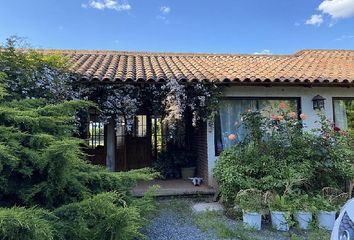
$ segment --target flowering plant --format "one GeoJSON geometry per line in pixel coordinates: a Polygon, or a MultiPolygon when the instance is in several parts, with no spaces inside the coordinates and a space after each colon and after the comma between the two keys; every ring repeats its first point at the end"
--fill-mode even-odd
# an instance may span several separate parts
{"type": "Polygon", "coordinates": [[[318,123],[320,127],[311,132],[305,131],[302,127],[306,118],[305,114],[298,115],[289,111],[285,103],[281,103],[273,114],[267,116],[258,111],[248,111],[243,114],[242,120],[247,132],[246,138],[232,147],[223,151],[218,160],[214,171],[214,175],[219,184],[223,198],[228,201],[234,199],[235,193],[242,189],[255,188],[265,191],[270,191],[283,196],[288,196],[300,193],[311,194],[321,191],[322,188],[327,186],[340,187],[347,181],[354,178],[354,169],[353,165],[354,153],[348,134],[336,131],[322,114],[318,123]]]}
{"type": "Polygon", "coordinates": [[[218,108],[218,96],[221,90],[213,84],[200,84],[200,83],[188,85],[182,84],[175,79],[171,79],[167,83],[159,85],[155,84],[140,85],[128,84],[111,84],[103,85],[101,84],[83,85],[79,87],[79,98],[91,100],[97,103],[101,111],[101,119],[106,123],[111,118],[118,120],[117,117],[123,117],[125,122],[126,131],[131,131],[134,118],[140,110],[148,111],[150,114],[161,117],[171,139],[175,136],[177,131],[183,129],[184,122],[186,118],[186,112],[191,112],[191,125],[195,127],[199,121],[205,121],[215,116],[218,108]]]}

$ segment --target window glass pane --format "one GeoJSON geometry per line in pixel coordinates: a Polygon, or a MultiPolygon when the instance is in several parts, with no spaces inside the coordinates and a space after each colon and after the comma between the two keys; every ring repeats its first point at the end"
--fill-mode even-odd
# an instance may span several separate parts
{"type": "Polygon", "coordinates": [[[153,156],[157,157],[157,154],[161,152],[163,148],[163,134],[162,121],[160,117],[153,117],[151,120],[151,129],[152,133],[151,136],[152,150],[153,156]]]}
{"type": "Polygon", "coordinates": [[[138,137],[145,137],[146,135],[146,131],[147,119],[146,115],[138,115],[136,116],[136,120],[135,135],[138,137]]]}
{"type": "Polygon", "coordinates": [[[264,117],[270,118],[272,115],[276,114],[279,109],[279,104],[281,103],[285,103],[287,107],[287,110],[291,112],[298,112],[298,105],[296,100],[286,100],[268,99],[260,99],[262,100],[258,100],[258,108],[261,112],[264,117]]]}
{"type": "Polygon", "coordinates": [[[125,129],[125,121],[123,117],[122,116],[118,116],[117,118],[116,129],[116,145],[117,149],[122,149],[124,147],[125,143],[125,134],[126,136],[125,129]]]}
{"type": "Polygon", "coordinates": [[[215,148],[217,155],[221,150],[236,144],[238,142],[243,141],[247,134],[247,131],[242,124],[241,117],[243,113],[249,110],[259,110],[264,117],[270,117],[277,112],[279,104],[283,102],[287,105],[287,109],[294,112],[298,113],[298,101],[295,99],[286,99],[282,100],[278,99],[232,99],[228,100],[222,100],[220,106],[219,112],[219,116],[215,123],[215,148]]]}
{"type": "Polygon", "coordinates": [[[104,146],[104,124],[101,122],[91,121],[89,122],[88,137],[88,144],[91,148],[95,148],[98,146],[104,146]]]}
{"type": "Polygon", "coordinates": [[[241,118],[242,114],[248,110],[257,110],[257,100],[224,100],[220,106],[219,112],[220,120],[221,145],[223,149],[231,146],[238,142],[243,140],[246,134],[245,128],[241,125],[241,118]],[[235,136],[233,139],[230,135],[235,136]]]}
{"type": "Polygon", "coordinates": [[[353,134],[354,128],[354,99],[346,99],[348,100],[342,99],[344,100],[334,100],[334,119],[336,127],[340,128],[342,130],[347,131],[347,130],[352,134],[353,134]]]}

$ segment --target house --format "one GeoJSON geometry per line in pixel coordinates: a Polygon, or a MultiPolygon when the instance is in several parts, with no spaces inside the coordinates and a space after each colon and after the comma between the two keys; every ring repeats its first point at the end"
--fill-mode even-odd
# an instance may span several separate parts
{"type": "MultiPolygon", "coordinates": [[[[329,120],[335,121],[336,127],[346,130],[354,128],[354,51],[340,50],[304,50],[291,55],[255,55],[221,54],[157,53],[105,51],[92,51],[52,50],[68,56],[73,63],[72,70],[78,74],[75,80],[83,83],[116,84],[138,84],[143,87],[149,84],[160,84],[175,79],[184,84],[193,84],[199,82],[206,84],[211,82],[224,86],[219,115],[213,124],[202,123],[194,130],[189,129],[188,143],[192,150],[198,154],[197,167],[197,175],[204,178],[209,185],[214,185],[212,171],[221,150],[233,143],[228,137],[233,132],[237,138],[242,138],[243,134],[242,128],[236,128],[235,124],[240,122],[240,114],[248,109],[271,110],[272,106],[277,106],[279,102],[285,102],[294,112],[307,114],[307,118],[304,121],[304,128],[309,129],[316,127],[317,113],[313,103],[324,100],[324,105],[322,109],[329,120]]],[[[93,117],[90,121],[92,132],[89,141],[96,163],[107,164],[113,170],[123,170],[147,166],[151,166],[154,157],[161,143],[157,141],[164,133],[156,128],[156,124],[162,119],[152,116],[147,112],[143,112],[136,116],[135,126],[137,130],[133,136],[126,136],[123,130],[115,128],[113,124],[104,125],[93,117]]]]}

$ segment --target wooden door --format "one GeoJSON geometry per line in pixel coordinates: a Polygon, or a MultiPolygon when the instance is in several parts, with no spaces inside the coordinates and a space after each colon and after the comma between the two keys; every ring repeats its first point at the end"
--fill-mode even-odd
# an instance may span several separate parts
{"type": "Polygon", "coordinates": [[[116,133],[116,161],[117,170],[123,171],[126,170],[137,169],[145,167],[151,167],[152,161],[151,133],[151,118],[146,114],[142,114],[136,116],[133,128],[131,133],[127,133],[124,129],[124,122],[120,123],[121,127],[118,125],[116,133]]]}

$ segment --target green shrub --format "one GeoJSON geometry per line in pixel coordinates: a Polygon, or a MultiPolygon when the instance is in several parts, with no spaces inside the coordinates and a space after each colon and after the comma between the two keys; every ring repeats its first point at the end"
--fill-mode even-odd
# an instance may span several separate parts
{"type": "Polygon", "coordinates": [[[312,212],[316,211],[315,197],[314,196],[310,196],[307,194],[295,194],[291,196],[291,204],[293,212],[303,211],[308,212],[312,212]]]}
{"type": "Polygon", "coordinates": [[[110,172],[103,167],[94,166],[88,163],[82,151],[85,146],[84,141],[74,136],[78,136],[78,127],[83,120],[78,113],[87,113],[88,108],[96,108],[95,104],[81,100],[72,100],[72,89],[69,72],[66,68],[66,61],[59,56],[46,55],[32,51],[24,51],[15,48],[16,40],[10,39],[7,46],[0,49],[0,200],[1,207],[14,207],[0,210],[0,239],[107,239],[132,239],[141,237],[139,230],[148,217],[154,212],[155,208],[151,190],[148,195],[138,200],[131,198],[130,191],[139,180],[150,180],[156,177],[157,173],[150,169],[143,169],[120,173],[110,172]],[[18,208],[12,206],[20,206],[29,208],[18,208]],[[33,206],[43,207],[33,209],[33,206]]]}
{"type": "Polygon", "coordinates": [[[236,196],[235,203],[238,204],[241,209],[245,212],[254,212],[261,213],[265,211],[267,209],[265,200],[265,196],[263,192],[259,190],[255,189],[245,189],[247,190],[242,190],[238,192],[236,196]]]}
{"type": "Polygon", "coordinates": [[[57,220],[56,217],[47,211],[42,209],[32,208],[28,209],[16,207],[11,208],[0,208],[0,238],[8,240],[48,240],[55,239],[56,233],[53,224],[57,220]]]}
{"type": "Polygon", "coordinates": [[[292,210],[292,202],[289,198],[288,196],[281,196],[277,194],[272,194],[272,195],[268,197],[267,201],[269,206],[269,209],[273,211],[280,211],[287,212],[291,210],[292,210]]]}
{"type": "Polygon", "coordinates": [[[142,220],[139,209],[133,206],[127,206],[125,199],[125,196],[116,192],[112,192],[108,193],[103,193],[76,203],[69,204],[53,210],[53,214],[59,218],[58,230],[62,235],[63,238],[68,240],[73,239],[78,239],[82,240],[89,239],[115,239],[123,240],[134,239],[142,236],[139,231],[142,225],[142,220]]]}
{"type": "Polygon", "coordinates": [[[348,134],[336,131],[323,115],[320,115],[319,128],[311,132],[304,132],[295,113],[290,113],[283,109],[279,109],[279,116],[269,119],[262,117],[261,113],[249,111],[243,114],[243,122],[249,134],[244,141],[223,151],[218,160],[214,169],[214,176],[218,182],[222,197],[227,202],[233,202],[238,191],[251,188],[274,192],[282,196],[285,195],[289,196],[300,193],[316,194],[326,187],[342,188],[345,182],[354,178],[354,170],[353,166],[354,152],[348,134]]]}

